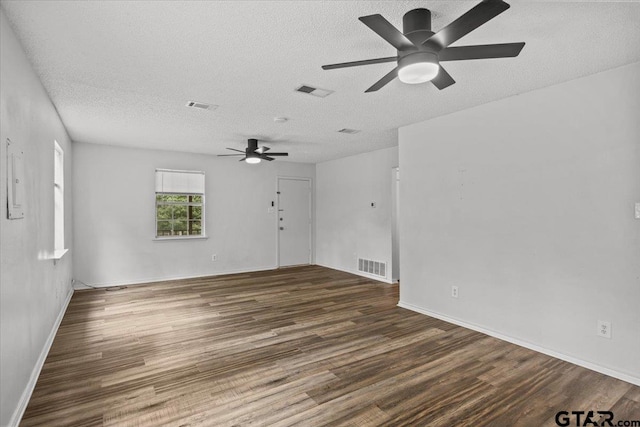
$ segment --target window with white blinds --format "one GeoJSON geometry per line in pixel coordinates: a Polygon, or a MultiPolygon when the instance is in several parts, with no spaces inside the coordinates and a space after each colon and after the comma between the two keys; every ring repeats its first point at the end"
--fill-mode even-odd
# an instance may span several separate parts
{"type": "Polygon", "coordinates": [[[156,238],[205,237],[204,216],[205,205],[204,200],[204,172],[198,171],[192,171],[156,169],[156,238]]]}
{"type": "Polygon", "coordinates": [[[54,258],[58,259],[65,253],[64,229],[65,220],[64,213],[64,152],[60,145],[54,139],[54,225],[54,258]]]}

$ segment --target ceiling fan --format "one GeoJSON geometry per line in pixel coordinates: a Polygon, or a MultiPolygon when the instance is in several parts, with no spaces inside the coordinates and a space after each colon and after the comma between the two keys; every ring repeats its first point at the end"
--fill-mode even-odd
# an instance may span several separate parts
{"type": "Polygon", "coordinates": [[[404,83],[415,84],[431,81],[440,91],[456,82],[440,64],[440,62],[476,59],[516,57],[524,46],[525,42],[513,43],[448,47],[453,43],[509,8],[509,4],[501,0],[484,0],[436,33],[431,31],[431,13],[428,9],[420,8],[409,11],[403,17],[403,33],[379,14],[364,16],[358,19],[398,50],[395,56],[321,66],[326,70],[390,62],[397,62],[397,66],[364,92],[375,92],[397,77],[404,83]]]}
{"type": "Polygon", "coordinates": [[[258,139],[252,138],[248,140],[248,146],[244,151],[226,147],[229,150],[236,151],[242,154],[234,154],[218,155],[219,157],[228,156],[245,156],[239,161],[245,161],[252,164],[258,163],[262,160],[273,161],[275,156],[288,156],[288,153],[280,152],[281,153],[272,152],[268,154],[264,154],[271,148],[264,146],[258,147],[258,139]]]}

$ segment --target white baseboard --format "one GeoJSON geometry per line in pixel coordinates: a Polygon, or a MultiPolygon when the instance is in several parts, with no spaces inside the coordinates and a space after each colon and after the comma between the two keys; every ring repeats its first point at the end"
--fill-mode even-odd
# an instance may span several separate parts
{"type": "MultiPolygon", "coordinates": [[[[254,268],[248,269],[230,270],[218,272],[199,275],[177,276],[170,276],[156,277],[140,279],[122,280],[110,282],[87,283],[88,286],[82,286],[83,281],[77,280],[80,284],[74,287],[75,290],[79,290],[90,289],[91,287],[102,288],[106,288],[118,286],[132,286],[156,282],[190,279],[195,279],[205,277],[214,277],[223,275],[248,273],[273,270],[278,269],[278,266],[269,266],[267,267],[254,268]]],[[[370,279],[390,284],[394,283],[392,280],[353,270],[349,270],[335,267],[318,263],[313,263],[309,265],[316,265],[356,275],[370,279]]]]}
{"type": "MultiPolygon", "coordinates": [[[[84,286],[80,283],[77,287],[73,286],[75,290],[79,290],[90,289],[90,287],[105,288],[119,286],[131,286],[156,282],[190,279],[195,279],[205,277],[214,277],[223,275],[249,273],[256,272],[274,270],[278,268],[277,266],[270,266],[266,267],[254,268],[249,269],[231,270],[198,275],[178,276],[169,276],[124,280],[109,282],[91,283],[87,283],[88,286],[84,286]]],[[[75,278],[74,280],[84,283],[85,282],[75,278]]]]}
{"type": "Polygon", "coordinates": [[[374,280],[390,284],[395,283],[390,279],[384,278],[377,276],[354,270],[345,269],[319,263],[316,262],[315,265],[340,271],[363,277],[374,280]]]}
{"type": "Polygon", "coordinates": [[[32,394],[34,390],[40,373],[50,350],[59,327],[65,314],[74,292],[72,288],[66,298],[40,354],[33,369],[28,382],[21,396],[18,404],[9,422],[8,426],[13,427],[17,427],[19,424],[24,414],[32,394]]]}
{"type": "Polygon", "coordinates": [[[407,303],[400,301],[396,304],[400,307],[432,317],[497,338],[504,341],[545,354],[552,357],[566,361],[602,374],[636,385],[640,386],[640,378],[589,362],[584,360],[542,347],[532,343],[508,336],[486,328],[460,320],[407,303]]]}

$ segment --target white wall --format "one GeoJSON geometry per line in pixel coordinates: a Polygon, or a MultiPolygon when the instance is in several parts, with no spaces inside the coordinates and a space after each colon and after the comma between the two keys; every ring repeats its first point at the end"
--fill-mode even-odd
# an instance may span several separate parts
{"type": "Polygon", "coordinates": [[[400,180],[399,168],[393,168],[391,175],[391,183],[392,211],[391,215],[392,219],[392,280],[395,284],[400,278],[400,247],[399,243],[400,235],[399,228],[400,230],[399,205],[399,190],[400,180]]]}
{"type": "Polygon", "coordinates": [[[53,105],[26,57],[3,12],[0,13],[0,255],[0,425],[4,426],[16,423],[21,416],[31,392],[61,315],[71,294],[72,251],[56,264],[50,259],[54,246],[54,194],[53,180],[54,140],[58,141],[65,153],[66,208],[65,229],[65,241],[68,249],[73,239],[72,230],[71,173],[72,155],[70,141],[53,105]],[[7,220],[6,138],[23,146],[24,158],[25,218],[12,220],[7,220]]]}
{"type": "Polygon", "coordinates": [[[357,270],[357,257],[387,262],[387,281],[391,280],[392,262],[392,225],[391,172],[392,168],[398,166],[398,147],[394,147],[317,164],[316,169],[317,178],[316,191],[317,208],[316,213],[316,263],[328,267],[359,274],[357,270]],[[371,208],[371,202],[376,202],[376,208],[371,208]]]}
{"type": "Polygon", "coordinates": [[[268,208],[276,198],[276,176],[293,176],[315,178],[315,165],[286,162],[278,160],[254,165],[238,162],[236,158],[223,158],[207,155],[162,151],[121,148],[96,144],[74,143],[74,192],[75,244],[76,252],[74,278],[90,285],[108,285],[276,268],[276,246],[277,232],[276,213],[268,213],[268,208]],[[183,240],[155,241],[155,168],[187,170],[200,170],[205,172],[206,228],[207,240],[183,240]],[[218,262],[210,261],[213,254],[218,254],[218,262]]]}
{"type": "Polygon", "coordinates": [[[401,305],[444,316],[576,359],[640,384],[640,220],[634,219],[634,203],[640,200],[640,63],[633,64],[402,128],[399,132],[401,182],[401,305]],[[612,340],[596,336],[597,320],[612,321],[612,340]],[[459,299],[450,298],[452,284],[459,286],[459,299]]]}

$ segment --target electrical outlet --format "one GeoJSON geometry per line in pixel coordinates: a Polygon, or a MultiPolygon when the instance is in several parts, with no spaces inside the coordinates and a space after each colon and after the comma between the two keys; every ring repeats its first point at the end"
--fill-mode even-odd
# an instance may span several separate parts
{"type": "Polygon", "coordinates": [[[456,298],[458,298],[458,286],[452,286],[451,289],[451,297],[456,298]]]}
{"type": "Polygon", "coordinates": [[[217,262],[217,254],[213,254],[211,257],[211,260],[215,262],[216,260],[217,262]]]}
{"type": "Polygon", "coordinates": [[[611,322],[604,321],[600,320],[598,320],[597,329],[597,335],[601,337],[611,339],[611,322]]]}

